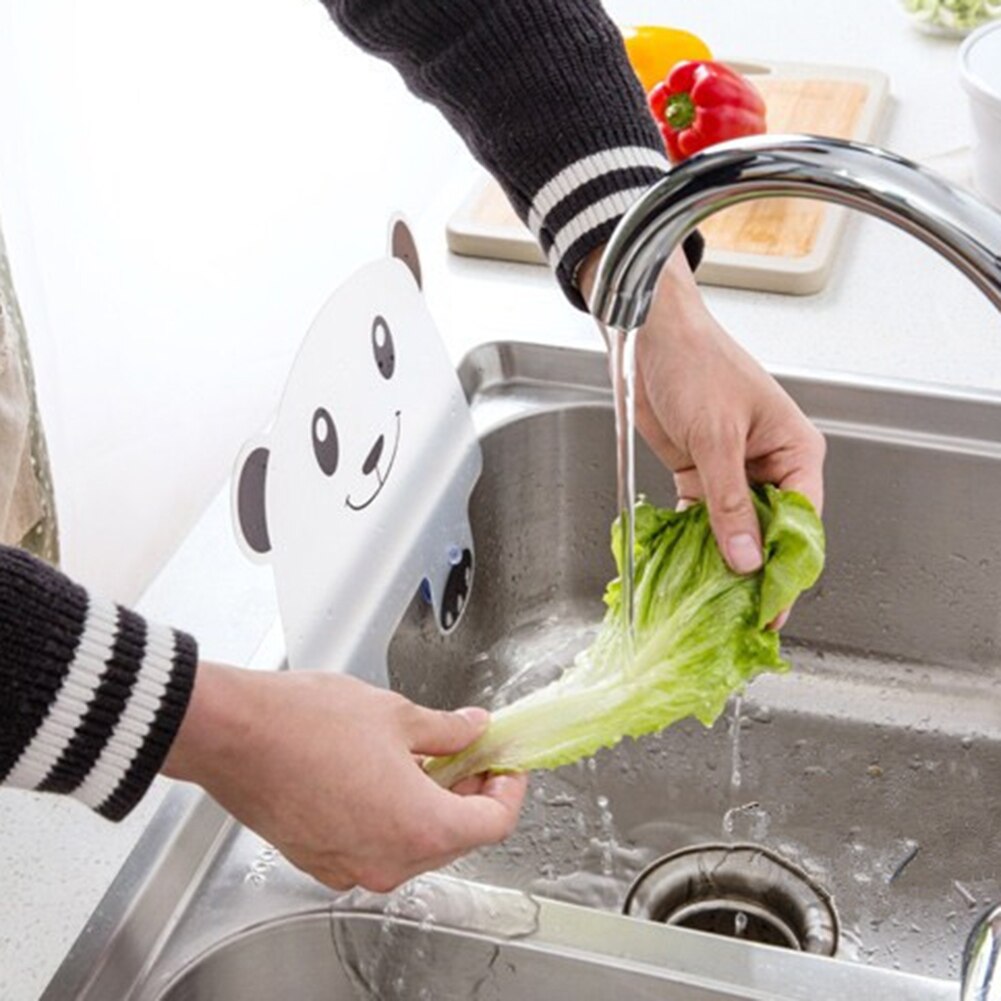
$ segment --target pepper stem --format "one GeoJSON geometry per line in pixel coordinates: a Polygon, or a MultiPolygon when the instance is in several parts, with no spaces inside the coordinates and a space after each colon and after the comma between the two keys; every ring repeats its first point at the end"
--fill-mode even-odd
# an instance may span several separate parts
{"type": "Polygon", "coordinates": [[[694,121],[696,114],[696,107],[689,93],[682,92],[670,95],[665,110],[665,120],[674,130],[680,130],[689,127],[694,121]]]}

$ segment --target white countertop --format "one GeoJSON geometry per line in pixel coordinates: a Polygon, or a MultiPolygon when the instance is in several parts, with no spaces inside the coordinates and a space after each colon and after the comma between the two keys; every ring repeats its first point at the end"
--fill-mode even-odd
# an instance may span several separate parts
{"type": "MultiPolygon", "coordinates": [[[[782,368],[814,368],[1001,389],[1001,321],[969,284],[922,246],[868,218],[850,223],[832,279],[824,293],[804,299],[719,289],[707,289],[708,300],[725,325],[767,365],[782,368]]],[[[792,4],[778,0],[738,5],[719,0],[640,0],[608,4],[621,22],[670,21],[694,29],[711,41],[717,54],[873,66],[889,74],[893,98],[881,144],[914,158],[927,158],[968,145],[968,113],[954,70],[955,44],[920,35],[906,23],[890,1],[854,0],[840,4],[792,4]]],[[[30,1001],[38,996],[102,895],[159,801],[166,783],[161,782],[137,811],[119,826],[107,824],[74,803],[10,792],[0,793],[0,996],[7,1001],[30,1001]]],[[[455,357],[477,341],[545,336],[594,347],[594,325],[567,309],[543,269],[451,258],[444,252],[443,221],[462,197],[475,171],[451,146],[445,152],[439,187],[415,222],[427,274],[427,295],[455,357]]],[[[244,563],[230,537],[226,498],[220,495],[142,600],[140,607],[149,616],[183,625],[198,634],[204,655],[240,663],[249,659],[275,614],[268,570],[244,563]]],[[[372,220],[344,194],[347,223],[372,226],[372,220]]]]}

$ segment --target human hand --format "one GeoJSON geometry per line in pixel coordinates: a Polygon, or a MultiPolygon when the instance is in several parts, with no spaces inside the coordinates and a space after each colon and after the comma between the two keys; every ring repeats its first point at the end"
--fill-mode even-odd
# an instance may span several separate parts
{"type": "MultiPolygon", "coordinates": [[[[652,450],[673,472],[680,504],[705,498],[716,539],[730,567],[740,574],[758,570],[762,561],[760,530],[747,483],[769,483],[804,493],[820,513],[823,501],[824,438],[776,381],[724,331],[706,308],[682,253],[678,250],[663,269],[646,322],[636,342],[636,423],[652,450]]],[[[580,271],[580,289],[589,299],[601,250],[588,257],[580,271]]],[[[785,612],[774,625],[785,622],[785,612]]]]}
{"type": "Polygon", "coordinates": [[[450,792],[439,787],[421,768],[421,756],[451,754],[463,749],[486,730],[489,714],[481,708],[442,712],[421,708],[403,697],[342,675],[310,672],[253,672],[204,662],[199,665],[191,701],[163,770],[170,777],[198,783],[235,817],[267,840],[295,865],[336,890],[358,886],[384,893],[420,872],[445,865],[476,846],[500,841],[514,830],[527,783],[526,776],[499,775],[470,779],[450,792]]]}

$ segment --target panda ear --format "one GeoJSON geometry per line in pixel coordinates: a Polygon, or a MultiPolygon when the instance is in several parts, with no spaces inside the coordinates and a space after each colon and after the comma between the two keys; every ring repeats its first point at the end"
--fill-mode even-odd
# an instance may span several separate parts
{"type": "Polygon", "coordinates": [[[266,447],[258,445],[246,448],[239,460],[232,493],[233,517],[239,538],[251,558],[259,559],[270,552],[271,544],[268,530],[265,491],[270,450],[266,447]]]}
{"type": "Polygon", "coordinates": [[[400,260],[407,266],[413,275],[418,287],[422,289],[422,277],[420,261],[414,237],[405,219],[401,216],[395,216],[390,220],[389,250],[391,256],[400,260]]]}

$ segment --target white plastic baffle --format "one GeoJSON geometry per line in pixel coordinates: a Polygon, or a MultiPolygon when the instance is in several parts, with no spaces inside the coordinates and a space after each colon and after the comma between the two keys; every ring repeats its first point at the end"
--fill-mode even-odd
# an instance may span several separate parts
{"type": "Polygon", "coordinates": [[[311,326],[296,357],[271,429],[242,448],[233,480],[232,505],[237,537],[249,558],[272,565],[290,666],[295,669],[335,670],[386,686],[388,644],[409,604],[419,589],[430,602],[440,632],[454,630],[469,597],[473,574],[473,543],[468,517],[469,497],[482,469],[482,457],[465,396],[421,291],[420,265],[413,237],[404,220],[396,218],[390,224],[389,256],[360,268],[330,297],[311,326]]]}

